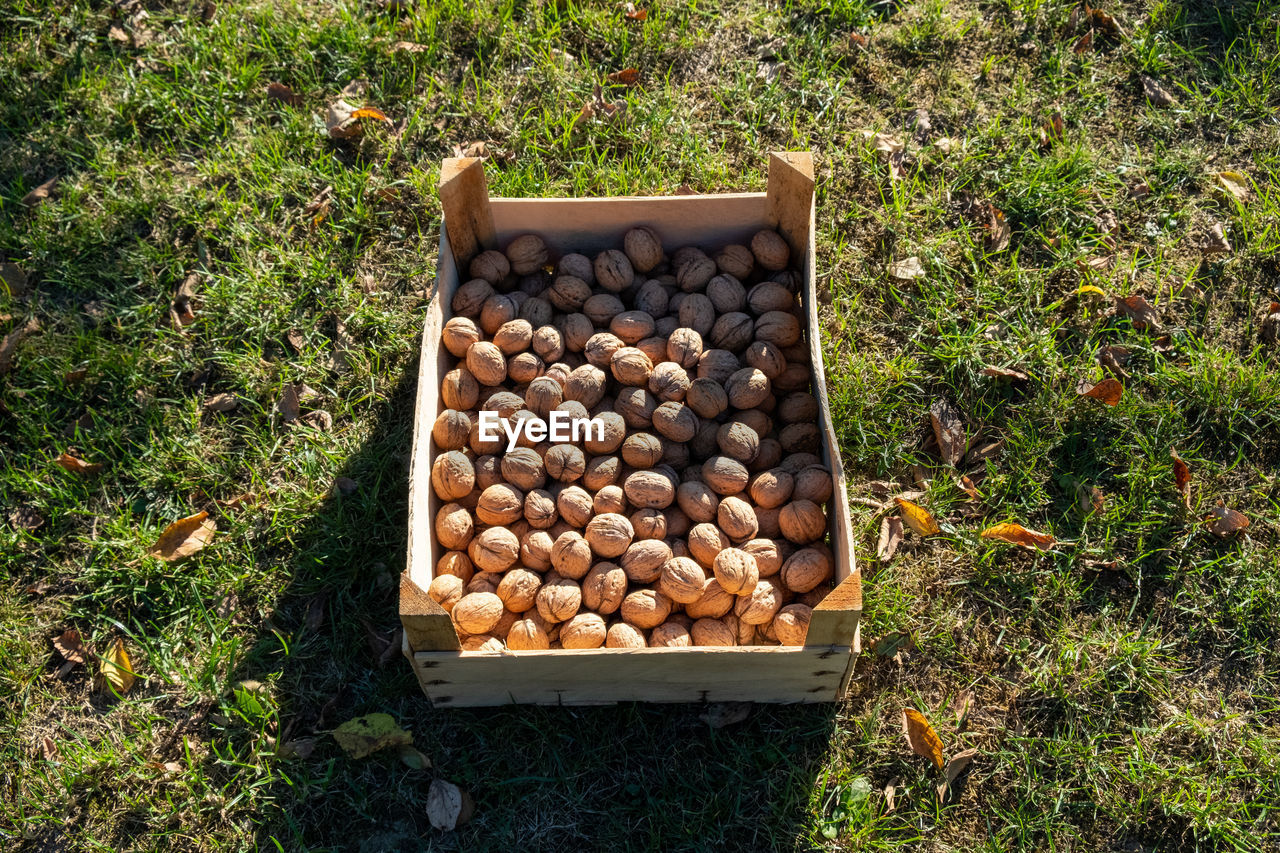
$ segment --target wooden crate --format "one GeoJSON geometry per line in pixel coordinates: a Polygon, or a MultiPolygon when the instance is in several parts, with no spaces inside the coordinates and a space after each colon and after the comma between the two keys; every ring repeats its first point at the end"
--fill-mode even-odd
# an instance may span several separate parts
{"type": "Polygon", "coordinates": [[[631,701],[666,702],[741,701],[788,703],[834,702],[845,692],[858,649],[861,590],[850,526],[845,480],[831,419],[820,348],[814,278],[814,184],[812,158],[806,151],[771,155],[767,192],[663,197],[492,199],[488,195],[481,159],[451,158],[443,162],[439,188],[445,220],[440,243],[437,290],[428,311],[422,345],[410,476],[408,566],[401,579],[400,606],[405,651],[428,698],[438,707],[503,705],[509,703],[584,705],[631,701]],[[479,652],[462,652],[449,615],[425,593],[442,549],[435,540],[433,518],[441,503],[430,486],[431,427],[440,410],[440,383],[450,364],[439,341],[453,295],[470,258],[483,249],[504,247],[515,235],[537,232],[554,253],[593,253],[620,245],[622,233],[639,223],[655,228],[669,249],[689,244],[714,249],[729,243],[745,243],[761,228],[774,227],[787,239],[804,275],[801,299],[813,369],[813,391],[821,406],[822,455],[834,477],[834,495],[828,506],[830,544],[835,555],[836,587],[814,611],[805,647],[671,648],[479,652]]]}

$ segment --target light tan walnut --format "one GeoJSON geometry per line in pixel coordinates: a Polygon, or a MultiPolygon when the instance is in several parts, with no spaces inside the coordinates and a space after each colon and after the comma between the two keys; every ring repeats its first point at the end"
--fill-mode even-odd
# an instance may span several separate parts
{"type": "Polygon", "coordinates": [[[724,590],[735,595],[745,595],[751,592],[759,580],[759,572],[754,557],[749,553],[737,548],[725,548],[716,555],[713,568],[715,576],[724,590]]]}
{"type": "Polygon", "coordinates": [[[460,577],[453,575],[440,575],[432,579],[427,591],[429,596],[441,606],[446,612],[450,612],[458,601],[465,595],[465,581],[460,577]]]}
{"type": "Polygon", "coordinates": [[[663,253],[662,243],[656,231],[648,226],[637,226],[624,234],[623,241],[623,246],[625,253],[635,270],[641,273],[648,273],[662,261],[663,253]]]}
{"type": "Polygon", "coordinates": [[[706,568],[712,568],[717,555],[731,544],[728,538],[716,525],[709,523],[700,523],[693,526],[690,530],[687,538],[687,542],[690,554],[699,564],[706,568]]]}
{"type": "Polygon", "coordinates": [[[471,513],[464,507],[456,503],[449,503],[442,506],[437,512],[435,520],[435,530],[437,539],[443,547],[449,550],[456,550],[465,548],[474,536],[474,525],[471,513]]]}
{"type": "Polygon", "coordinates": [[[735,614],[742,623],[760,626],[770,622],[781,606],[782,593],[770,580],[760,579],[749,593],[738,597],[735,606],[735,614]]]}
{"type": "Polygon", "coordinates": [[[696,601],[701,597],[706,579],[706,575],[702,567],[692,559],[685,557],[673,557],[663,565],[659,581],[659,588],[672,601],[683,604],[696,601]]]}
{"type": "Polygon", "coordinates": [[[607,628],[603,618],[599,614],[588,612],[575,614],[561,626],[559,637],[564,649],[591,649],[598,648],[604,645],[607,633],[607,628]]]}
{"type": "Polygon", "coordinates": [[[695,621],[689,630],[693,646],[708,646],[723,647],[736,646],[736,633],[723,622],[716,618],[700,618],[695,621]]]}
{"type": "Polygon", "coordinates": [[[779,522],[783,535],[789,540],[798,544],[806,544],[822,539],[826,532],[826,516],[820,506],[809,500],[794,500],[781,508],[779,522]]]}
{"type": "Polygon", "coordinates": [[[468,546],[468,554],[474,565],[487,572],[502,572],[511,567],[519,556],[519,540],[514,533],[503,527],[489,527],[477,534],[468,546]]]}
{"type": "Polygon", "coordinates": [[[664,540],[651,539],[634,541],[622,556],[620,563],[623,570],[630,581],[637,583],[652,583],[659,578],[663,565],[674,556],[670,547],[664,540]]]}
{"type": "Polygon", "coordinates": [[[830,555],[824,548],[808,547],[799,550],[786,559],[781,570],[781,581],[786,588],[797,593],[805,593],[817,587],[832,577],[834,568],[830,555]]]}
{"type": "Polygon", "coordinates": [[[701,471],[702,480],[716,492],[722,496],[737,495],[746,488],[749,478],[747,470],[742,463],[728,456],[718,455],[709,458],[704,462],[701,471]]]}
{"type": "Polygon", "coordinates": [[[685,397],[691,383],[687,373],[683,367],[671,361],[666,361],[654,366],[648,380],[648,386],[651,393],[660,401],[682,401],[685,397]]]}
{"type": "Polygon", "coordinates": [[[561,482],[570,483],[580,478],[585,471],[586,461],[582,450],[571,444],[558,444],[548,449],[543,459],[546,470],[550,477],[561,482]]]}
{"type": "Polygon", "coordinates": [[[734,542],[742,542],[754,538],[759,530],[754,506],[737,496],[726,496],[720,501],[717,511],[717,526],[734,542]]]}
{"type": "Polygon", "coordinates": [[[474,567],[466,553],[459,550],[452,550],[444,553],[436,563],[435,572],[437,576],[446,574],[458,576],[465,582],[469,582],[474,575],[474,567]]]}
{"type": "Polygon", "coordinates": [[[542,575],[524,568],[516,567],[504,573],[495,593],[503,602],[506,609],[516,613],[524,613],[534,607],[536,595],[543,582],[542,575]]]}
{"type": "Polygon", "coordinates": [[[467,634],[485,634],[496,626],[503,613],[502,600],[495,594],[487,592],[467,593],[458,599],[450,611],[451,618],[458,629],[467,634]]]}
{"type": "Polygon", "coordinates": [[[550,553],[554,543],[554,538],[547,530],[534,530],[522,538],[519,559],[522,565],[538,571],[544,571],[551,567],[550,553]]]}
{"type": "Polygon", "coordinates": [[[522,319],[514,319],[502,324],[494,334],[493,342],[501,351],[504,355],[510,357],[528,350],[532,343],[533,328],[529,321],[522,319]]]}
{"type": "Polygon", "coordinates": [[[682,403],[674,401],[669,401],[660,404],[653,412],[652,421],[654,430],[664,437],[675,442],[689,442],[697,432],[699,426],[698,419],[691,409],[682,403]]]}
{"type": "Polygon", "coordinates": [[[592,560],[592,551],[590,545],[582,535],[576,531],[566,531],[556,539],[551,552],[551,561],[554,568],[561,576],[577,580],[585,576],[591,568],[592,560]]]}
{"type": "Polygon", "coordinates": [[[539,236],[532,234],[527,234],[515,238],[507,247],[505,254],[510,264],[511,271],[520,276],[530,275],[548,263],[549,257],[547,248],[543,240],[539,236]]]}
{"type": "Polygon", "coordinates": [[[538,622],[532,619],[527,618],[518,620],[511,626],[505,640],[507,648],[513,651],[533,651],[548,650],[550,643],[548,635],[538,622]]]}
{"type": "Polygon", "coordinates": [[[476,517],[483,523],[489,525],[509,525],[522,517],[523,513],[525,496],[518,488],[506,483],[500,483],[488,487],[481,493],[475,509],[476,517]]]}
{"type": "Polygon", "coordinates": [[[630,593],[624,598],[620,611],[622,618],[635,627],[646,630],[663,623],[671,613],[672,603],[670,599],[658,590],[642,589],[630,593]]]}
{"type": "Polygon", "coordinates": [[[539,590],[535,598],[535,605],[539,614],[548,622],[561,623],[573,617],[579,610],[582,598],[580,585],[572,579],[549,575],[547,580],[539,590]]]}
{"type": "Polygon", "coordinates": [[[525,496],[522,514],[525,521],[534,529],[546,529],[552,527],[559,519],[555,498],[547,491],[540,489],[529,490],[525,496]]]}
{"type": "Polygon", "coordinates": [[[584,528],[594,513],[592,496],[585,490],[577,486],[571,486],[561,490],[557,497],[557,508],[562,519],[568,524],[577,528],[584,528]]]}
{"type": "Polygon", "coordinates": [[[653,368],[653,364],[647,355],[636,347],[625,346],[616,350],[611,357],[609,366],[613,376],[621,385],[643,387],[648,385],[653,368]]]}
{"type": "Polygon", "coordinates": [[[433,489],[440,498],[447,501],[455,501],[468,495],[476,484],[475,470],[471,461],[462,451],[449,451],[438,455],[432,465],[431,478],[433,489]]]}
{"type": "Polygon", "coordinates": [[[634,626],[625,622],[617,622],[608,627],[606,642],[606,648],[645,648],[647,644],[646,639],[642,631],[634,626]]]}
{"type": "Polygon", "coordinates": [[[448,351],[457,358],[463,358],[471,345],[481,339],[481,332],[474,321],[465,317],[454,317],[446,322],[442,331],[442,342],[448,351]]]}
{"type": "Polygon", "coordinates": [[[715,577],[711,577],[706,580],[700,597],[695,601],[685,604],[685,611],[691,618],[698,619],[706,617],[719,618],[729,613],[733,608],[735,601],[735,596],[724,589],[715,577]]]}
{"type": "Polygon", "coordinates": [[[608,558],[619,557],[628,549],[634,537],[634,530],[630,521],[626,516],[615,513],[607,513],[594,516],[586,525],[585,540],[589,545],[590,551],[601,557],[608,558]]]}
{"type": "Polygon", "coordinates": [[[460,450],[467,445],[471,429],[471,423],[468,413],[446,408],[437,418],[433,425],[432,436],[438,448],[445,451],[460,450]]]}
{"type": "Polygon", "coordinates": [[[692,644],[691,636],[687,628],[678,622],[668,621],[654,628],[650,633],[649,642],[650,647],[686,647],[692,644]]]}
{"type": "Polygon", "coordinates": [[[772,621],[773,632],[781,645],[804,646],[813,609],[803,604],[793,603],[782,607],[772,621]]]}
{"type": "Polygon", "coordinates": [[[673,502],[675,495],[675,485],[667,475],[657,470],[641,470],[630,474],[624,482],[623,488],[629,502],[636,507],[645,507],[663,509],[673,502]]]}
{"type": "Polygon", "coordinates": [[[446,373],[441,385],[441,398],[446,408],[463,411],[475,408],[479,400],[480,384],[472,373],[466,367],[457,367],[446,373]]]}
{"type": "Polygon", "coordinates": [[[643,432],[630,434],[623,443],[621,449],[621,455],[626,464],[638,469],[646,469],[658,464],[661,460],[664,452],[663,443],[659,438],[651,434],[643,432]]]}

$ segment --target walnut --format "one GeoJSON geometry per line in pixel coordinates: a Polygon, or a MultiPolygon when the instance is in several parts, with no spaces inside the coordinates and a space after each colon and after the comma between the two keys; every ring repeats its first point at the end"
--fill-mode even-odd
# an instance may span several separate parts
{"type": "Polygon", "coordinates": [[[757,538],[749,541],[739,546],[741,550],[749,554],[755,559],[760,578],[771,577],[779,573],[784,562],[784,558],[788,553],[776,540],[765,538],[757,538]]]}
{"type": "Polygon", "coordinates": [[[606,638],[606,648],[644,648],[647,644],[643,632],[634,626],[624,622],[617,622],[609,626],[606,638]]]}
{"type": "Polygon", "coordinates": [[[520,545],[519,540],[512,532],[504,527],[488,527],[474,537],[468,547],[468,554],[473,563],[482,570],[488,572],[503,572],[513,565],[518,557],[520,545]]]}
{"type": "Polygon", "coordinates": [[[710,420],[715,418],[728,409],[729,405],[728,397],[722,386],[713,379],[704,377],[693,380],[690,384],[685,394],[684,401],[686,405],[702,418],[710,420]]]}
{"type": "Polygon", "coordinates": [[[547,621],[554,623],[564,622],[574,616],[580,608],[582,599],[581,588],[575,580],[554,575],[549,575],[535,597],[535,605],[540,616],[547,621]]]}
{"type": "Polygon", "coordinates": [[[720,426],[717,431],[717,444],[720,450],[724,455],[737,460],[745,464],[751,462],[759,451],[760,438],[756,431],[746,424],[739,421],[730,421],[720,426]]]}
{"type": "Polygon", "coordinates": [[[471,460],[461,451],[449,451],[438,455],[432,466],[431,481],[436,494],[445,501],[452,501],[463,497],[470,493],[475,484],[475,471],[471,460]]]}
{"type": "Polygon", "coordinates": [[[755,260],[750,249],[745,246],[734,244],[725,246],[715,257],[716,264],[721,273],[728,275],[740,280],[746,280],[751,274],[755,264],[755,260]]]}
{"type": "Polygon", "coordinates": [[[445,451],[454,450],[459,450],[466,446],[470,435],[471,425],[469,416],[464,412],[446,408],[437,418],[433,425],[432,436],[438,448],[445,451]]]}
{"type": "Polygon", "coordinates": [[[786,368],[787,362],[781,351],[773,344],[761,341],[756,341],[749,344],[744,354],[744,360],[747,365],[757,369],[771,380],[781,375],[786,368]]]}
{"type": "Polygon", "coordinates": [[[671,611],[672,601],[660,591],[651,589],[641,589],[630,593],[624,599],[620,609],[621,616],[627,622],[640,629],[647,629],[655,627],[666,620],[671,611]]]}
{"type": "Polygon", "coordinates": [[[706,336],[711,332],[716,320],[716,313],[713,305],[708,297],[703,294],[696,293],[687,295],[680,303],[678,316],[681,326],[692,329],[702,336],[706,336]]]}
{"type": "Polygon", "coordinates": [[[569,483],[579,479],[585,471],[586,461],[582,449],[570,444],[559,444],[551,447],[544,456],[544,463],[548,474],[551,478],[564,482],[569,483]]]}
{"type": "Polygon", "coordinates": [[[521,540],[519,559],[523,566],[539,571],[544,571],[550,568],[550,552],[554,542],[554,538],[547,530],[534,530],[521,540]]]}
{"type": "Polygon", "coordinates": [[[536,594],[543,581],[542,576],[525,568],[516,567],[503,574],[495,594],[500,598],[507,610],[516,613],[524,613],[534,607],[536,594]]]}
{"type": "Polygon", "coordinates": [[[556,571],[562,576],[577,580],[585,576],[591,567],[592,559],[592,550],[590,545],[580,533],[571,530],[563,533],[556,539],[551,552],[551,562],[556,571]]]}
{"type": "Polygon", "coordinates": [[[542,375],[545,367],[544,363],[540,357],[531,352],[520,352],[509,358],[507,365],[509,379],[519,384],[526,384],[531,382],[542,375]]]}
{"type": "Polygon", "coordinates": [[[794,423],[786,426],[779,432],[779,440],[784,451],[791,453],[816,453],[822,445],[817,423],[794,423]]]}
{"type": "Polygon", "coordinates": [[[583,353],[587,343],[596,332],[591,321],[585,314],[577,313],[569,313],[559,319],[557,324],[563,333],[566,349],[571,353],[583,353]]]}
{"type": "Polygon", "coordinates": [[[589,284],[594,284],[594,272],[591,260],[583,255],[575,253],[563,255],[556,266],[556,271],[559,275],[563,275],[575,277],[589,284]]]}
{"type": "Polygon", "coordinates": [[[724,385],[732,375],[743,367],[735,354],[722,349],[708,349],[699,358],[697,373],[697,378],[707,378],[724,385]]]}
{"type": "Polygon", "coordinates": [[[441,388],[441,398],[446,408],[458,410],[467,410],[475,408],[479,400],[480,384],[466,367],[458,367],[446,373],[441,388]]]}
{"type": "Polygon", "coordinates": [[[593,508],[596,515],[615,513],[625,513],[627,506],[625,495],[620,486],[614,485],[608,485],[596,491],[593,500],[593,508]]]}
{"type": "Polygon", "coordinates": [[[587,524],[585,538],[592,552],[601,557],[610,558],[621,556],[630,545],[634,537],[634,530],[630,521],[626,516],[616,513],[606,513],[594,516],[587,524]]]}
{"type": "Polygon", "coordinates": [[[442,343],[451,354],[459,358],[465,357],[468,347],[482,338],[478,326],[470,319],[465,317],[454,317],[445,323],[442,333],[442,343]]]}
{"type": "Polygon", "coordinates": [[[638,348],[626,346],[618,349],[613,353],[609,366],[613,376],[617,381],[626,386],[646,386],[653,368],[652,361],[638,348]]]}
{"type": "Polygon", "coordinates": [[[809,369],[807,365],[794,362],[789,362],[783,371],[772,383],[775,390],[782,392],[803,391],[809,389],[810,377],[809,369]]]}
{"type": "Polygon", "coordinates": [[[667,534],[667,522],[665,512],[652,508],[642,508],[632,513],[630,519],[636,539],[663,539],[667,534]]]}
{"type": "Polygon", "coordinates": [[[689,481],[680,484],[677,490],[677,501],[681,509],[692,522],[699,523],[712,522],[716,520],[716,515],[720,500],[714,491],[704,483],[697,481],[689,481]]]}
{"type": "Polygon", "coordinates": [[[588,460],[585,470],[580,482],[586,489],[602,491],[607,487],[612,487],[618,480],[621,474],[622,467],[621,460],[616,456],[597,456],[588,460]]]}
{"type": "Polygon", "coordinates": [[[662,338],[667,338],[680,327],[678,316],[669,315],[658,318],[655,322],[655,336],[662,338]]]}
{"type": "Polygon", "coordinates": [[[655,321],[650,315],[642,311],[624,311],[611,319],[609,325],[610,331],[616,335],[628,345],[633,345],[644,339],[653,335],[655,328],[655,321]]]}
{"type": "Polygon", "coordinates": [[[531,413],[544,420],[549,416],[550,412],[560,405],[563,400],[563,388],[553,379],[545,376],[534,379],[525,390],[524,404],[531,413]]]}
{"type": "Polygon", "coordinates": [[[497,595],[487,592],[465,594],[454,603],[450,611],[453,622],[459,630],[468,634],[484,634],[496,626],[503,612],[502,602],[497,595]]]}
{"type": "Polygon", "coordinates": [[[648,381],[649,390],[661,401],[683,401],[690,385],[690,380],[685,370],[680,365],[670,361],[660,363],[654,367],[648,381]]]}
{"type": "Polygon", "coordinates": [[[701,291],[716,273],[716,266],[713,260],[704,253],[697,249],[684,249],[678,250],[673,260],[676,279],[680,289],[687,293],[701,291]]]}
{"type": "Polygon", "coordinates": [[[734,595],[726,590],[715,577],[709,577],[704,584],[700,597],[692,602],[686,603],[685,610],[690,617],[695,619],[706,618],[719,618],[730,612],[733,608],[735,599],[734,595]]]}
{"type": "Polygon", "coordinates": [[[781,348],[790,346],[798,342],[801,337],[801,329],[800,322],[796,316],[788,312],[776,311],[770,311],[761,315],[755,324],[755,339],[771,343],[781,348]]]}
{"type": "Polygon", "coordinates": [[[766,413],[759,409],[747,409],[734,414],[731,421],[744,424],[761,436],[768,435],[772,430],[772,421],[766,413]]]}
{"type": "Polygon", "coordinates": [[[534,489],[525,495],[523,507],[523,516],[526,522],[534,529],[545,529],[554,525],[558,519],[558,513],[555,500],[548,491],[540,489],[534,489]]]}
{"type": "Polygon", "coordinates": [[[442,555],[435,566],[435,576],[450,574],[461,578],[465,583],[471,580],[474,574],[474,567],[464,551],[452,550],[442,555]]]}
{"type": "Polygon", "coordinates": [[[626,574],[620,566],[607,562],[601,562],[592,567],[582,582],[583,603],[591,610],[607,615],[613,613],[620,607],[627,590],[628,579],[626,574]]]}
{"type": "Polygon", "coordinates": [[[505,254],[510,263],[511,271],[520,276],[529,275],[547,264],[549,259],[548,251],[544,242],[539,236],[532,234],[526,234],[516,238],[506,247],[505,254]]]}
{"type": "Polygon", "coordinates": [[[622,556],[620,563],[623,570],[630,580],[637,583],[651,583],[659,578],[662,567],[673,555],[669,546],[662,540],[649,539],[634,541],[622,556]]]}
{"type": "Polygon", "coordinates": [[[467,636],[461,643],[462,651],[475,652],[501,652],[504,648],[503,641],[488,633],[467,636]]]}
{"type": "Polygon", "coordinates": [[[714,347],[736,353],[743,351],[752,341],[754,326],[753,322],[747,314],[738,312],[722,315],[716,320],[708,336],[709,343],[714,347]]]}
{"type": "Polygon", "coordinates": [[[817,504],[822,504],[829,500],[833,493],[833,482],[831,474],[825,467],[818,465],[810,465],[800,471],[794,478],[795,486],[794,495],[796,499],[808,500],[817,504]]]}
{"type": "Polygon", "coordinates": [[[582,313],[590,319],[596,327],[607,326],[612,319],[626,310],[622,300],[612,293],[596,293],[586,300],[582,308],[582,313]]]}
{"type": "Polygon", "coordinates": [[[768,271],[779,271],[785,269],[790,259],[790,249],[787,243],[775,230],[765,229],[756,233],[751,240],[751,253],[759,265],[768,271]]]}
{"type": "Polygon", "coordinates": [[[614,405],[615,411],[622,415],[628,427],[635,429],[648,429],[652,423],[652,414],[658,403],[646,389],[629,387],[619,390],[614,405]]]}
{"type": "Polygon", "coordinates": [[[570,525],[583,528],[594,514],[592,496],[584,490],[576,486],[571,486],[560,491],[557,497],[557,507],[562,518],[570,525]]]}
{"type": "Polygon", "coordinates": [[[551,325],[545,325],[536,329],[533,334],[531,345],[535,353],[546,362],[556,362],[565,355],[565,345],[563,336],[559,329],[551,325]]]}
{"type": "Polygon", "coordinates": [[[501,417],[508,418],[526,407],[522,396],[498,387],[487,387],[484,392],[488,395],[481,402],[481,408],[483,409],[497,412],[501,417]]]}
{"type": "Polygon", "coordinates": [[[472,259],[469,266],[469,273],[473,280],[477,278],[487,280],[491,285],[496,285],[503,281],[511,271],[510,263],[505,255],[495,250],[485,250],[472,259]]]}
{"type": "Polygon", "coordinates": [[[662,509],[670,505],[675,497],[675,484],[662,472],[655,470],[641,470],[630,474],[624,482],[623,488],[630,503],[635,506],[662,509]]]}
{"type": "Polygon", "coordinates": [[[798,593],[808,592],[831,578],[834,570],[833,563],[829,552],[822,548],[814,547],[807,547],[799,550],[786,559],[782,566],[780,575],[782,583],[786,588],[798,593]]]}
{"type": "Polygon", "coordinates": [[[500,483],[488,487],[481,494],[475,509],[476,516],[482,523],[490,525],[506,525],[516,521],[523,515],[524,494],[514,486],[504,483],[500,483]]]}
{"type": "Polygon", "coordinates": [[[807,392],[794,392],[785,396],[778,405],[777,416],[785,423],[801,423],[805,422],[816,423],[820,410],[816,397],[807,392]]]}
{"type": "Polygon", "coordinates": [[[747,466],[750,472],[759,472],[778,467],[783,455],[779,442],[771,437],[760,440],[760,446],[756,458],[747,466]]]}
{"type": "Polygon", "coordinates": [[[688,533],[687,542],[690,554],[698,563],[707,568],[711,568],[718,553],[722,550],[729,547],[731,543],[725,535],[715,524],[707,523],[698,523],[692,527],[688,533]]]}
{"type": "Polygon", "coordinates": [[[589,409],[597,404],[603,399],[606,388],[607,377],[603,370],[587,363],[572,371],[565,383],[564,390],[564,396],[566,400],[575,400],[580,402],[589,409]]]}
{"type": "Polygon", "coordinates": [[[672,557],[662,567],[659,580],[659,589],[674,602],[686,604],[697,600],[701,597],[706,578],[703,568],[695,561],[687,557],[672,557]]]}
{"type": "Polygon", "coordinates": [[[440,575],[432,579],[427,591],[428,595],[442,607],[446,612],[450,612],[458,601],[465,595],[465,581],[460,577],[453,575],[440,575]]]}
{"type": "Polygon", "coordinates": [[[603,618],[595,613],[586,612],[577,614],[565,621],[560,630],[560,641],[564,649],[593,649],[603,646],[606,638],[607,629],[603,618]]]}
{"type": "Polygon", "coordinates": [[[675,621],[669,621],[655,627],[652,631],[649,638],[649,647],[686,647],[692,644],[691,636],[687,628],[675,621]]]}
{"type": "Polygon", "coordinates": [[[505,356],[513,356],[527,350],[532,342],[533,328],[529,321],[521,319],[513,319],[502,324],[494,334],[493,343],[505,356]]]}
{"type": "Polygon", "coordinates": [[[643,469],[651,468],[660,462],[663,454],[663,445],[659,438],[647,433],[633,433],[624,441],[621,451],[623,461],[634,468],[643,469]]]}
{"type": "Polygon", "coordinates": [[[692,410],[680,402],[669,401],[659,405],[652,414],[653,428],[662,436],[672,441],[681,442],[686,442],[692,439],[697,432],[699,425],[697,417],[692,410]]]}
{"type": "Polygon", "coordinates": [[[732,275],[718,275],[709,282],[706,289],[706,294],[719,314],[742,312],[746,307],[746,290],[737,278],[732,275]]]}
{"type": "Polygon", "coordinates": [[[696,367],[703,350],[703,342],[700,334],[692,328],[677,328],[666,341],[666,358],[684,368],[691,369],[696,367]]]}
{"type": "Polygon", "coordinates": [[[506,323],[517,318],[518,309],[513,299],[507,295],[495,294],[486,299],[482,306],[478,323],[482,331],[486,334],[492,336],[506,323]]]}
{"type": "Polygon", "coordinates": [[[656,231],[648,226],[639,226],[627,231],[623,238],[623,247],[626,255],[635,270],[642,273],[648,273],[662,261],[663,251],[661,241],[656,231]]]}
{"type": "Polygon", "coordinates": [[[669,297],[661,282],[655,279],[649,279],[642,284],[633,297],[633,305],[636,310],[641,311],[651,316],[660,318],[667,313],[669,302],[669,297]]]}
{"type": "Polygon", "coordinates": [[[713,565],[715,576],[721,587],[727,592],[734,595],[745,595],[751,593],[759,579],[759,570],[754,558],[750,553],[736,548],[725,548],[716,555],[713,565]]]}
{"type": "Polygon", "coordinates": [[[772,311],[778,311],[790,313],[795,304],[795,297],[789,290],[776,282],[769,281],[758,284],[749,291],[746,298],[748,308],[754,315],[759,316],[772,311]]]}
{"type": "Polygon", "coordinates": [[[771,508],[780,507],[791,499],[794,487],[794,478],[786,470],[775,468],[757,474],[751,478],[748,488],[748,493],[757,506],[765,508],[771,508]]]}
{"type": "Polygon", "coordinates": [[[782,593],[770,580],[760,579],[749,593],[739,596],[735,604],[734,612],[742,623],[759,626],[770,622],[781,607],[782,593]]]}
{"type": "Polygon", "coordinates": [[[537,621],[528,618],[515,621],[509,630],[505,640],[507,648],[513,651],[535,651],[548,650],[550,643],[549,637],[537,621]]]}
{"type": "Polygon", "coordinates": [[[702,480],[721,496],[735,495],[741,493],[746,487],[749,476],[741,462],[726,456],[712,456],[703,463],[702,470],[702,480]]]}
{"type": "Polygon", "coordinates": [[[720,647],[735,646],[737,642],[736,632],[719,619],[706,617],[697,619],[689,629],[693,646],[711,646],[720,647]]]}
{"type": "Polygon", "coordinates": [[[729,496],[721,499],[717,512],[717,523],[719,527],[732,541],[741,542],[753,538],[758,531],[758,524],[755,513],[755,509],[748,502],[737,496],[729,496]]]}
{"type": "Polygon", "coordinates": [[[597,284],[605,290],[615,293],[619,293],[629,286],[635,277],[635,273],[630,260],[626,254],[616,249],[609,249],[598,254],[593,263],[593,268],[597,284]]]}
{"type": "Polygon", "coordinates": [[[794,500],[782,508],[779,517],[779,522],[784,536],[789,540],[798,544],[805,544],[822,539],[826,532],[826,516],[820,506],[810,500],[794,500]]]}
{"type": "Polygon", "coordinates": [[[482,279],[473,279],[459,286],[455,292],[451,301],[451,308],[455,316],[474,318],[479,317],[484,302],[494,294],[492,284],[482,279]]]}
{"type": "Polygon", "coordinates": [[[783,460],[780,467],[782,467],[794,476],[806,468],[812,466],[818,466],[822,465],[821,459],[813,453],[796,453],[786,456],[783,460]]]}
{"type": "Polygon", "coordinates": [[[567,275],[560,275],[554,279],[546,294],[546,298],[556,309],[566,312],[579,312],[592,294],[591,286],[585,281],[575,276],[567,275]]]}
{"type": "Polygon", "coordinates": [[[766,508],[758,507],[756,511],[757,521],[759,528],[759,536],[772,539],[783,537],[780,523],[781,507],[775,508],[766,508]]]}
{"type": "Polygon", "coordinates": [[[688,444],[675,442],[664,442],[663,449],[662,463],[674,471],[688,469],[690,462],[690,448],[688,444]]]}
{"type": "Polygon", "coordinates": [[[609,454],[615,451],[621,446],[626,435],[626,423],[622,416],[613,411],[603,411],[596,415],[586,429],[583,444],[586,452],[599,455],[609,454]]]}
{"type": "Polygon", "coordinates": [[[492,572],[479,572],[473,576],[471,580],[467,583],[466,589],[468,594],[479,592],[496,592],[497,586],[501,579],[501,574],[492,572]]]}
{"type": "Polygon", "coordinates": [[[760,405],[770,393],[770,381],[759,369],[747,366],[732,373],[724,385],[730,405],[738,409],[752,409],[760,405]]]}

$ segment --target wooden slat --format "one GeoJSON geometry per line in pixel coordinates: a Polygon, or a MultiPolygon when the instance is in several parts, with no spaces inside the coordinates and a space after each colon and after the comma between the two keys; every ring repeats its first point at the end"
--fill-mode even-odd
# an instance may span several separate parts
{"type": "Polygon", "coordinates": [[[813,610],[806,641],[806,646],[828,646],[839,645],[850,648],[859,623],[862,606],[860,574],[855,565],[852,572],[813,610]]]}
{"type": "Polygon", "coordinates": [[[496,247],[493,219],[483,167],[483,158],[446,158],[442,164],[439,182],[439,191],[446,228],[458,268],[465,270],[472,257],[484,249],[496,247]]]}
{"type": "Polygon", "coordinates": [[[489,706],[510,704],[573,705],[639,701],[666,703],[687,702],[746,701],[779,703],[835,701],[848,664],[848,649],[749,647],[734,649],[715,648],[562,650],[554,652],[455,653],[429,652],[411,656],[424,689],[436,707],[489,706]]]}
{"type": "Polygon", "coordinates": [[[460,650],[460,644],[450,616],[405,572],[401,575],[400,598],[400,615],[405,637],[410,648],[416,650],[460,650]]]}
{"type": "Polygon", "coordinates": [[[788,241],[794,258],[801,258],[809,249],[813,232],[812,213],[815,181],[812,154],[806,151],[796,152],[775,152],[770,155],[768,178],[768,222],[788,241]]]}

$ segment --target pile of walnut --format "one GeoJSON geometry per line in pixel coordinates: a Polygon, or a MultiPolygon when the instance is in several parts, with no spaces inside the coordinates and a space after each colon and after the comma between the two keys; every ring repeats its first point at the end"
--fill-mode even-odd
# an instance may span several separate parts
{"type": "Polygon", "coordinates": [[[465,651],[804,644],[813,607],[832,589],[833,555],[824,543],[833,478],[820,461],[819,406],[810,389],[810,368],[787,243],[774,231],[757,232],[749,246],[729,245],[712,257],[697,248],[678,248],[668,260],[654,230],[639,226],[626,233],[621,250],[564,255],[550,272],[548,248],[536,234],[518,237],[502,252],[487,250],[470,261],[470,277],[454,295],[442,343],[459,361],[442,382],[442,411],[433,425],[432,486],[444,503],[433,523],[444,553],[428,592],[451,616],[465,651]],[[478,414],[483,408],[508,419],[549,418],[552,409],[605,421],[605,439],[555,444],[528,441],[509,453],[505,430],[496,442],[481,439],[478,414]]]}

